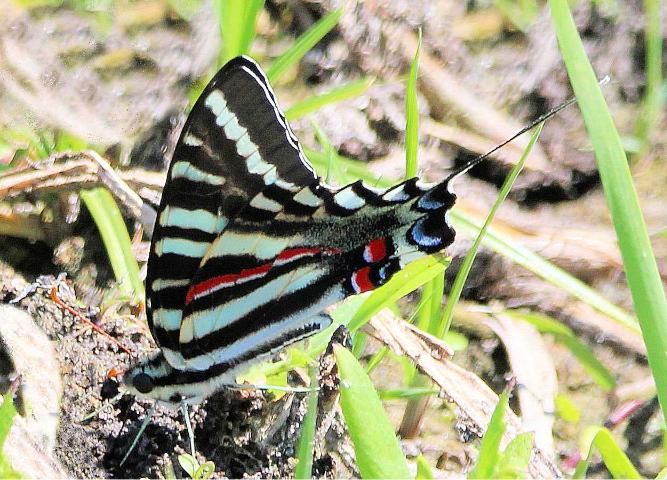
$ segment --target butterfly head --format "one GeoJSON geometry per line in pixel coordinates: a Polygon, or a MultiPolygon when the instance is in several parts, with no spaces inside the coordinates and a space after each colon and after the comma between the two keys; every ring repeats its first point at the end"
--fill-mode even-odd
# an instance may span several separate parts
{"type": "Polygon", "coordinates": [[[233,384],[236,373],[235,369],[222,364],[207,370],[194,370],[174,368],[165,357],[162,350],[158,350],[127,370],[123,376],[122,382],[129,393],[139,397],[155,400],[161,405],[174,408],[179,406],[184,402],[188,404],[198,404],[225,385],[233,384]]]}
{"type": "Polygon", "coordinates": [[[185,397],[181,392],[171,386],[165,384],[164,380],[178,372],[166,361],[161,351],[156,352],[140,361],[139,363],[127,370],[123,376],[123,383],[128,392],[136,396],[153,399],[159,403],[174,406],[179,405],[185,397]]]}

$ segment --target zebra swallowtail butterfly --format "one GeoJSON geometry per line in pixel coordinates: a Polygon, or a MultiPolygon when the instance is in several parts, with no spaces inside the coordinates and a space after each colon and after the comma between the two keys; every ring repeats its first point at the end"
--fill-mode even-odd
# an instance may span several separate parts
{"type": "Polygon", "coordinates": [[[429,186],[414,178],[387,189],[377,189],[358,182],[337,189],[327,185],[317,177],[279,107],[264,73],[253,60],[240,56],[227,63],[209,83],[194,106],[180,136],[168,172],[151,244],[147,281],[147,314],[151,333],[161,349],[124,374],[124,382],[130,391],[168,404],[197,403],[224,386],[235,383],[235,377],[254,362],[328,326],[332,321],[322,310],[348,296],[371,290],[387,282],[405,263],[447,247],[454,240],[454,231],[446,222],[446,212],[454,205],[455,195],[448,190],[449,179],[429,186]]]}

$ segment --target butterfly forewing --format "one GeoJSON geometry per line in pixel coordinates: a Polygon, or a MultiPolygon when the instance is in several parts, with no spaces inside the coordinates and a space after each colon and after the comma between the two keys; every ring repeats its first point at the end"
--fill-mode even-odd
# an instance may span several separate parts
{"type": "Polygon", "coordinates": [[[168,173],[168,178],[163,192],[149,260],[147,285],[148,299],[148,320],[155,340],[165,351],[178,351],[182,312],[190,283],[203,258],[215,240],[253,198],[263,191],[268,198],[281,194],[284,189],[297,190],[317,183],[317,179],[276,104],[275,98],[262,72],[254,61],[240,56],[228,63],[210,82],[193,108],[181,134],[168,173]]]}

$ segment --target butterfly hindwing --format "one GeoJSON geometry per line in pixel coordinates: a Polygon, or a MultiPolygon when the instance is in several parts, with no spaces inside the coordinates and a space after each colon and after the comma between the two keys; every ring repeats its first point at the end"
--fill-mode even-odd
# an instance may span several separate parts
{"type": "MultiPolygon", "coordinates": [[[[275,338],[282,338],[285,345],[302,337],[303,329],[313,325],[312,319],[326,307],[350,295],[371,290],[385,283],[408,262],[443,248],[453,240],[453,230],[446,224],[445,213],[455,202],[445,183],[433,186],[423,185],[413,179],[386,190],[371,189],[359,181],[337,190],[320,185],[310,191],[319,200],[310,199],[310,211],[301,215],[286,213],[285,209],[271,208],[271,219],[256,220],[257,213],[240,212],[234,222],[216,239],[195,276],[187,296],[180,336],[180,368],[203,370],[222,362],[231,362],[250,348],[263,355],[272,351],[275,338]]],[[[327,326],[326,322],[318,322],[320,328],[327,326]]]]}
{"type": "Polygon", "coordinates": [[[245,57],[239,57],[226,64],[211,81],[195,104],[184,127],[169,168],[167,180],[163,193],[149,258],[147,283],[148,319],[154,339],[163,349],[177,351],[183,306],[191,281],[210,246],[244,208],[261,193],[268,199],[285,191],[297,191],[317,183],[317,179],[278,107],[264,74],[254,61],[245,57]]]}

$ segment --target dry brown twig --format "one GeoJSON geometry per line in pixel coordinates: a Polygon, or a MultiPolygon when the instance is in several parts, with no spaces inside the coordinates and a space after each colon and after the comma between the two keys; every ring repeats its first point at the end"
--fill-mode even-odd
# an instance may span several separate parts
{"type": "Polygon", "coordinates": [[[55,154],[44,163],[45,167],[37,169],[32,167],[13,170],[0,178],[0,202],[27,193],[38,193],[103,186],[107,187],[132,218],[139,221],[147,232],[151,233],[156,217],[156,212],[135,190],[145,190],[147,194],[158,198],[164,181],[164,175],[137,169],[118,174],[97,152],[88,150],[79,152],[66,152],[55,154]],[[128,178],[133,178],[133,186],[128,185],[128,178]]]}

